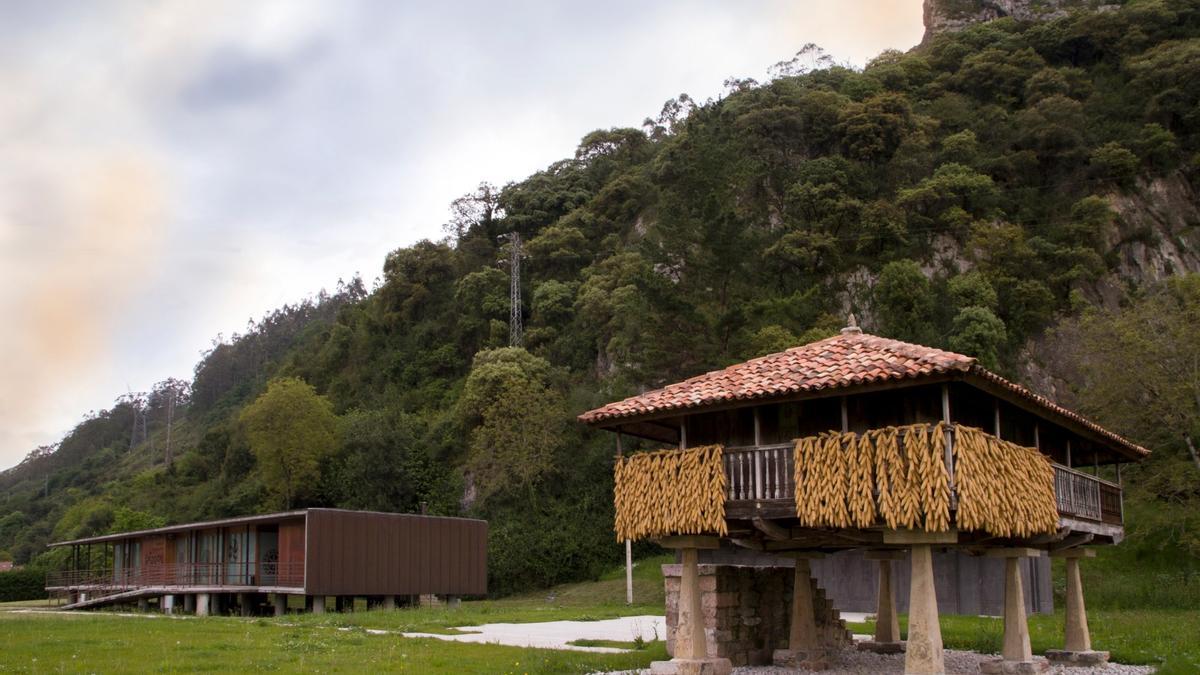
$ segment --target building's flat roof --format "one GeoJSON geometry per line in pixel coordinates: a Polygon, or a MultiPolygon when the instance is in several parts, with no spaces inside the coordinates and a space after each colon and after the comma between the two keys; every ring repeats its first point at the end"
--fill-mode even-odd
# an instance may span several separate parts
{"type": "Polygon", "coordinates": [[[282,512],[234,517],[223,519],[186,523],[155,528],[102,535],[50,543],[47,548],[81,544],[100,543],[151,535],[172,533],[200,529],[286,520],[292,518],[302,517],[311,511],[331,511],[362,514],[376,514],[434,519],[477,520],[457,517],[343,509],[325,508],[310,508],[282,512]]]}
{"type": "Polygon", "coordinates": [[[79,544],[88,544],[112,541],[147,535],[163,534],[198,529],[284,520],[297,517],[302,517],[307,513],[307,509],[255,515],[180,524],[148,529],[109,534],[50,543],[47,547],[55,547],[79,544]]]}

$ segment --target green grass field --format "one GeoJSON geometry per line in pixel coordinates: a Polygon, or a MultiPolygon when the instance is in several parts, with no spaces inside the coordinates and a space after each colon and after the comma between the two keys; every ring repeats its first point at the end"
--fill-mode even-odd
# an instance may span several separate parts
{"type": "MultiPolygon", "coordinates": [[[[625,654],[597,654],[447,642],[430,638],[414,639],[368,633],[360,628],[339,629],[328,625],[289,625],[287,621],[271,619],[127,617],[106,613],[48,615],[0,612],[0,672],[118,673],[123,672],[244,672],[249,671],[322,672],[505,673],[576,673],[644,667],[652,660],[667,658],[663,642],[652,643],[646,649],[625,654]]],[[[377,612],[353,615],[366,617],[377,612]]]]}
{"type": "MultiPolygon", "coordinates": [[[[213,617],[118,616],[115,612],[51,613],[29,611],[46,605],[44,600],[0,605],[0,672],[173,672],[266,670],[273,671],[469,673],[577,673],[645,667],[650,661],[667,658],[663,641],[651,642],[627,654],[594,654],[403,638],[394,632],[452,632],[455,627],[487,623],[601,619],[662,612],[663,590],[659,566],[670,559],[665,556],[640,562],[635,569],[635,605],[626,605],[623,570],[616,570],[596,581],[560,586],[553,590],[496,600],[465,602],[456,607],[408,608],[392,612],[366,611],[249,619],[213,617]]],[[[1105,608],[1088,612],[1095,648],[1110,650],[1115,662],[1162,665],[1161,674],[1200,672],[1200,612],[1193,608],[1139,609],[1105,608]]],[[[1003,637],[1000,619],[943,615],[941,624],[946,647],[996,653],[1003,637]]],[[[1035,615],[1030,618],[1031,643],[1036,654],[1062,644],[1062,612],[1052,616],[1035,615]]],[[[633,642],[575,641],[580,646],[635,647],[633,642]]],[[[870,633],[872,623],[850,625],[857,632],[870,633]]]]}
{"type": "MultiPolygon", "coordinates": [[[[1200,673],[1200,610],[1089,610],[1089,625],[1094,648],[1110,651],[1112,660],[1124,664],[1144,664],[1161,666],[1161,673],[1200,673]]],[[[949,615],[941,615],[940,621],[944,645],[948,648],[962,649],[997,654],[1002,646],[1003,622],[1000,618],[949,615]]],[[[1061,610],[1052,615],[1033,615],[1028,618],[1032,650],[1037,655],[1062,646],[1064,619],[1061,610]]],[[[870,634],[874,629],[873,622],[849,624],[853,632],[870,634]]],[[[901,615],[901,630],[906,631],[906,617],[901,615]]]]}
{"type": "MultiPolygon", "coordinates": [[[[578,673],[646,667],[652,660],[668,659],[663,641],[651,642],[627,654],[598,654],[461,643],[375,634],[368,630],[404,632],[452,632],[453,627],[485,623],[602,619],[663,612],[663,587],[659,565],[670,560],[666,556],[640,561],[634,568],[634,605],[626,605],[624,571],[616,570],[596,581],[565,585],[548,591],[489,601],[464,602],[460,605],[337,614],[290,614],[284,617],[249,619],[214,617],[119,616],[116,612],[33,613],[26,610],[46,607],[46,600],[0,604],[0,672],[173,672],[218,671],[480,673],[578,673]]],[[[598,644],[586,641],[579,645],[633,647],[633,643],[598,644]]]]}

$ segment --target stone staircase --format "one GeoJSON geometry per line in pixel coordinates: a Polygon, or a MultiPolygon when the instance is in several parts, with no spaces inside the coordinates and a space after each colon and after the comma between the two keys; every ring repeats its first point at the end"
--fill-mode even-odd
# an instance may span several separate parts
{"type": "Polygon", "coordinates": [[[845,622],[826,595],[825,591],[813,577],[810,582],[814,604],[814,609],[821,642],[830,649],[843,649],[853,647],[854,643],[853,634],[847,627],[845,622]]]}

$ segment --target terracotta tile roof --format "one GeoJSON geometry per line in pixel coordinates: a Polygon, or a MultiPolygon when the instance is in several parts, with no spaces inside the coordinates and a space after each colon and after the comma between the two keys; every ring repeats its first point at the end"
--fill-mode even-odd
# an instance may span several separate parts
{"type": "Polygon", "coordinates": [[[714,371],[597,408],[578,417],[587,424],[598,424],[626,418],[662,415],[666,417],[685,411],[741,401],[751,401],[866,384],[919,379],[937,375],[960,374],[965,378],[978,377],[1082,426],[1139,455],[1147,455],[1148,451],[1056,404],[979,366],[973,357],[849,330],[842,334],[714,371]]]}

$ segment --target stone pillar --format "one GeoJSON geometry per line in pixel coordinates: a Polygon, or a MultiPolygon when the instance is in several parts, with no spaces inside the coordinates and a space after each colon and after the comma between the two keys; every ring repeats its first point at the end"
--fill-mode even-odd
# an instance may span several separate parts
{"type": "Polygon", "coordinates": [[[325,613],[325,609],[326,599],[324,595],[312,596],[312,614],[321,614],[325,613]]]}
{"type": "Polygon", "coordinates": [[[210,612],[210,602],[211,596],[207,593],[200,593],[195,595],[195,614],[198,616],[208,616],[210,612]]]}
{"type": "Polygon", "coordinates": [[[393,595],[387,595],[383,597],[382,604],[382,609],[386,611],[391,611],[396,609],[396,597],[393,595]]]}
{"type": "Polygon", "coordinates": [[[252,602],[253,594],[243,592],[237,594],[240,615],[243,617],[248,617],[252,615],[253,606],[252,602]]]}
{"type": "Polygon", "coordinates": [[[714,537],[692,536],[665,537],[659,543],[665,547],[681,549],[682,564],[679,597],[678,624],[675,643],[674,658],[669,661],[651,662],[651,675],[729,675],[733,669],[729,658],[711,657],[707,656],[707,641],[698,566],[698,548],[716,548],[720,542],[714,537]]]}
{"type": "Polygon", "coordinates": [[[197,605],[195,594],[184,594],[184,613],[195,613],[197,605]]]}
{"type": "Polygon", "coordinates": [[[287,606],[287,595],[282,593],[275,593],[273,599],[273,604],[274,616],[282,616],[286,614],[287,606]]]}
{"type": "Polygon", "coordinates": [[[1032,660],[1032,655],[1025,608],[1023,587],[1018,558],[1009,556],[1005,561],[1005,597],[1003,658],[1008,661],[1028,662],[1032,660]]]}
{"type": "Polygon", "coordinates": [[[1092,650],[1080,575],[1079,560],[1084,557],[1093,557],[1096,553],[1090,549],[1070,549],[1065,551],[1051,553],[1051,557],[1061,557],[1065,559],[1066,573],[1065,642],[1063,650],[1048,650],[1045,655],[1050,661],[1064,665],[1094,666],[1106,663],[1109,657],[1109,652],[1092,650]]]}
{"type": "Polygon", "coordinates": [[[777,666],[812,670],[821,670],[827,667],[816,619],[810,560],[823,557],[821,554],[792,554],[795,559],[793,591],[790,615],[788,650],[775,650],[772,661],[777,666]]]}
{"type": "Polygon", "coordinates": [[[1066,581],[1065,650],[1081,652],[1092,651],[1091,646],[1090,633],[1087,621],[1085,604],[1082,587],[1078,557],[1069,557],[1065,559],[1066,569],[1066,581]]]}
{"type": "Polygon", "coordinates": [[[676,656],[681,659],[703,659],[706,654],[706,642],[701,593],[699,586],[698,561],[698,551],[694,548],[687,548],[682,551],[681,583],[679,601],[679,627],[676,643],[676,656]]]}
{"type": "Polygon", "coordinates": [[[162,610],[165,614],[173,614],[175,610],[175,596],[170,594],[161,596],[160,603],[162,610]]]}
{"type": "Polygon", "coordinates": [[[879,561],[879,579],[877,593],[876,627],[873,639],[857,643],[858,649],[884,654],[901,653],[904,649],[904,644],[901,640],[896,606],[893,567],[893,561],[905,558],[904,552],[896,550],[865,551],[865,559],[879,561]]]}
{"type": "Polygon", "coordinates": [[[945,671],[943,650],[932,565],[932,553],[930,544],[916,544],[911,547],[911,572],[908,637],[905,664],[905,673],[911,675],[942,675],[945,671]]]}
{"type": "Polygon", "coordinates": [[[1004,557],[1005,571],[1004,633],[1001,659],[980,664],[980,673],[1035,673],[1045,671],[1049,666],[1045,660],[1033,660],[1027,621],[1023,586],[1019,563],[1022,557],[1037,557],[1041,551],[1030,549],[1000,549],[987,552],[990,557],[1004,557]]]}

